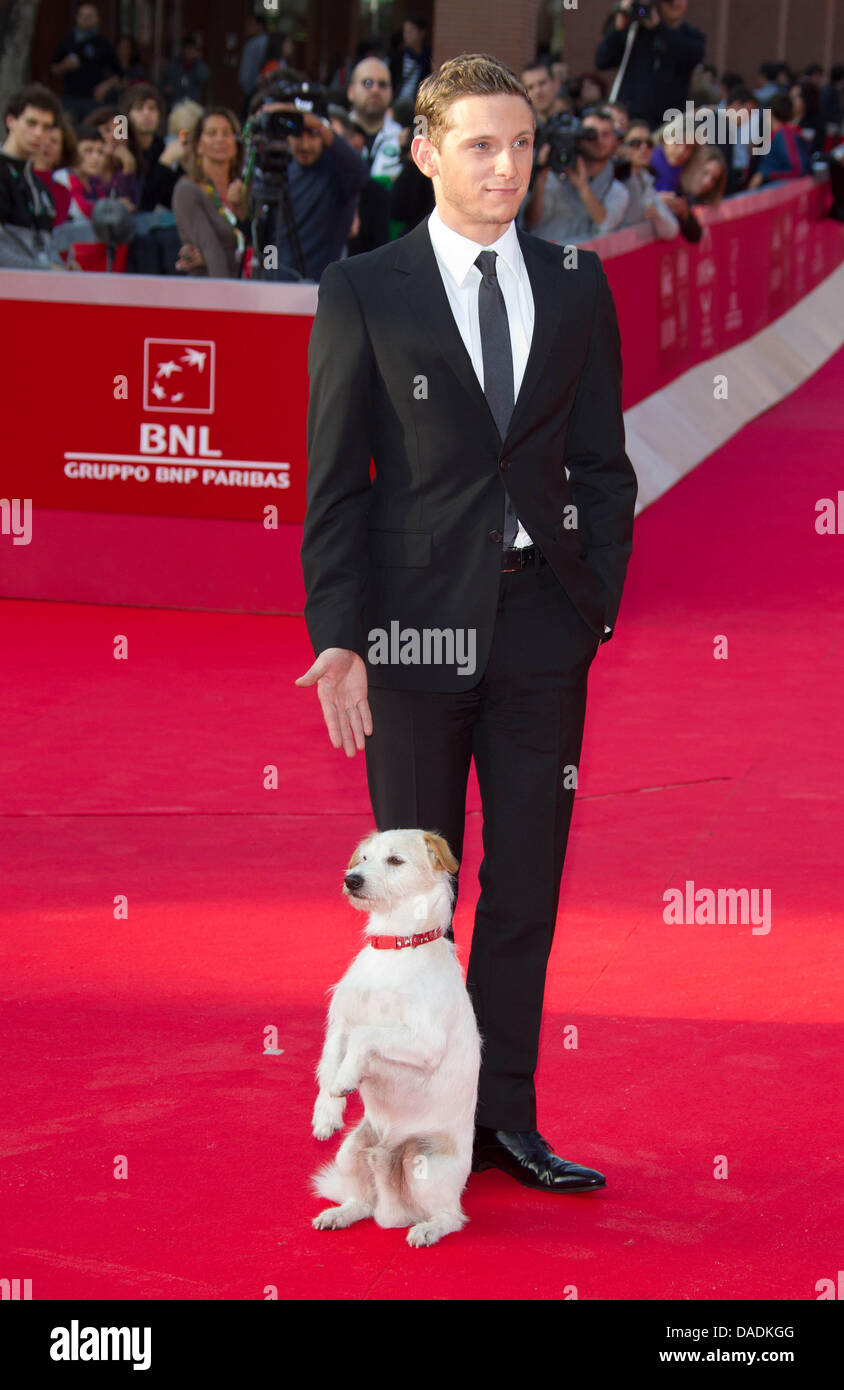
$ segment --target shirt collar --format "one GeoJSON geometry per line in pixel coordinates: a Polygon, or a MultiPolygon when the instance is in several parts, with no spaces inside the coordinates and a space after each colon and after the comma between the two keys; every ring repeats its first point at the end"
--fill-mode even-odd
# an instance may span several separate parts
{"type": "Polygon", "coordinates": [[[523,262],[514,220],[510,223],[498,239],[483,246],[446,225],[436,205],[428,219],[428,228],[433,246],[458,285],[461,286],[480,252],[485,249],[495,250],[515,277],[519,277],[523,262]]]}

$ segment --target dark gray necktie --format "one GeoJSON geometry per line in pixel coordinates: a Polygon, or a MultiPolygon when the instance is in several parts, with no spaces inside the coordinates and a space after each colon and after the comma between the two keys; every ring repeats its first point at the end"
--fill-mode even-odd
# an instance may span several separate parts
{"type": "MultiPolygon", "coordinates": [[[[474,263],[482,273],[478,294],[478,307],[483,361],[484,391],[502,439],[506,436],[514,406],[514,386],[513,363],[507,310],[495,268],[496,251],[485,250],[478,255],[474,263]]],[[[503,548],[511,548],[514,544],[518,529],[518,520],[506,493],[503,548]]]]}

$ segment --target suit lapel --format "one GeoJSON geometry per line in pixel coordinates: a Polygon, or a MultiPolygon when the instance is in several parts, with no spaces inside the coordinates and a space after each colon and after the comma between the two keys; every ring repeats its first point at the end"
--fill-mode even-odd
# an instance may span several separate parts
{"type": "Polygon", "coordinates": [[[516,229],[533,293],[534,323],[527,364],[506,437],[502,439],[453,315],[433,249],[425,218],[410,232],[398,240],[394,271],[400,275],[402,291],[410,307],[412,328],[425,333],[433,346],[446,360],[472,401],[488,435],[502,453],[519,427],[531,396],[545,368],[562,311],[562,270],[557,260],[541,241],[516,229]]]}

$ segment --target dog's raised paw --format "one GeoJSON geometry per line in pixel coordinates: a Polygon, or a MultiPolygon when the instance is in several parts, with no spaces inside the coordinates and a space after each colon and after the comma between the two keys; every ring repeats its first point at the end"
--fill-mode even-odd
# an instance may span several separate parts
{"type": "Polygon", "coordinates": [[[339,1130],[343,1128],[343,1124],[342,1120],[336,1121],[324,1120],[319,1123],[315,1122],[312,1129],[313,1137],[320,1141],[324,1141],[328,1139],[339,1130]]]}
{"type": "Polygon", "coordinates": [[[312,1134],[318,1140],[326,1140],[343,1127],[344,1102],[340,1097],[329,1100],[323,1095],[317,1099],[314,1109],[312,1120],[312,1134]]]}

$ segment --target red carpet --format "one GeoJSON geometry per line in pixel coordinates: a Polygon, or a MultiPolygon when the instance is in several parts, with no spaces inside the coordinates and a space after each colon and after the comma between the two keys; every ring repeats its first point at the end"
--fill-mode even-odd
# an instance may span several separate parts
{"type": "MultiPolygon", "coordinates": [[[[302,620],[21,602],[2,603],[3,857],[2,1038],[6,1092],[2,1125],[0,1276],[33,1279],[33,1298],[262,1299],[273,1285],[281,1298],[561,1299],[575,1285],[580,1299],[806,1299],[841,1266],[842,826],[844,647],[844,537],[815,534],[815,502],[843,487],[844,352],[791,397],[743,431],[642,516],[617,638],[595,658],[580,789],[547,988],[538,1088],[540,1129],[564,1156],[607,1172],[607,1191],[575,1198],[534,1195],[495,1172],[471,1177],[464,1199],[470,1225],[431,1250],[409,1250],[401,1232],[363,1223],[343,1232],[314,1232],[307,1177],[337,1146],[312,1140],[309,1125],[328,989],[357,950],[360,922],[339,897],[341,874],[355,839],[371,825],[361,755],[351,764],[327,743],[315,695],[291,684],[312,660],[302,620]],[[766,936],[740,925],[665,925],[662,893],[689,880],[699,887],[770,888],[773,926],[766,936]],[[275,1026],[281,1055],[263,1056],[264,1029],[275,1026]],[[128,661],[112,659],[115,635],[128,637],[128,661]],[[261,786],[267,764],[279,767],[278,791],[261,786]],[[729,638],[729,660],[712,658],[717,635],[729,638]],[[128,898],[128,918],[114,918],[116,896],[128,898]],[[712,1176],[722,1154],[728,1178],[712,1176]]],[[[466,966],[481,834],[474,789],[455,936],[466,966]]]]}

